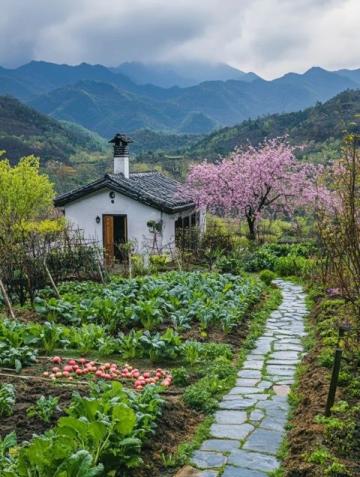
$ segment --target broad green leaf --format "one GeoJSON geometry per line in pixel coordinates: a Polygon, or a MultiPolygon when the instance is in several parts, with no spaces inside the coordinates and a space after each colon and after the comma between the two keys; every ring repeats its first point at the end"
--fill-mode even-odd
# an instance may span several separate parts
{"type": "Polygon", "coordinates": [[[107,434],[108,430],[107,426],[102,422],[94,422],[89,424],[87,430],[88,434],[92,437],[93,441],[97,444],[103,441],[107,434]]]}
{"type": "Polygon", "coordinates": [[[126,405],[120,403],[115,405],[112,412],[112,418],[117,422],[115,427],[118,432],[124,435],[127,435],[131,433],[135,426],[136,420],[136,416],[135,412],[126,405]]]}
{"type": "Polygon", "coordinates": [[[53,477],[95,477],[99,475],[104,471],[102,463],[93,468],[93,459],[91,455],[87,450],[81,450],[74,454],[73,454],[60,465],[53,477]]]}

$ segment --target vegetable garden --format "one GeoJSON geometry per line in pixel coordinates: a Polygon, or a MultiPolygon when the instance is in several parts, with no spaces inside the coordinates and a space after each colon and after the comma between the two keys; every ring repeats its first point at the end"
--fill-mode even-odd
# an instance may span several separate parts
{"type": "Polygon", "coordinates": [[[169,272],[164,274],[126,279],[114,276],[106,285],[92,282],[66,282],[59,286],[60,298],[55,297],[51,289],[42,289],[35,299],[35,311],[26,306],[17,308],[17,320],[3,318],[0,324],[0,360],[2,383],[0,388],[1,440],[0,463],[1,475],[10,476],[58,477],[108,475],[158,475],[167,468],[181,463],[177,450],[178,446],[192,434],[205,415],[216,408],[218,398],[233,384],[236,373],[236,355],[242,347],[250,345],[245,341],[263,301],[269,290],[261,279],[245,274],[238,276],[227,274],[191,272],[169,272]]]}

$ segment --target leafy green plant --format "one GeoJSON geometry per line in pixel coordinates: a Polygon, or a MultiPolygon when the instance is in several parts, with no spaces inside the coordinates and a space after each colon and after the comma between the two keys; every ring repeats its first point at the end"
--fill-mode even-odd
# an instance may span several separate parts
{"type": "Polygon", "coordinates": [[[264,270],[260,272],[259,277],[265,284],[269,286],[274,279],[276,278],[276,274],[270,270],[264,270]]]}
{"type": "Polygon", "coordinates": [[[42,327],[42,329],[39,337],[40,339],[40,345],[46,353],[50,353],[59,346],[62,338],[63,333],[63,329],[59,326],[52,322],[45,322],[42,327]]]}
{"type": "MultiPolygon", "coordinates": [[[[115,471],[124,474],[127,469],[135,467],[141,464],[140,452],[142,443],[154,430],[155,422],[161,411],[162,402],[155,387],[150,387],[139,394],[131,391],[125,391],[119,381],[110,383],[95,383],[90,388],[90,396],[84,397],[75,392],[70,408],[67,410],[68,416],[60,418],[54,427],[41,436],[36,436],[28,443],[19,447],[14,455],[7,454],[7,459],[4,464],[2,474],[7,477],[46,477],[50,476],[63,477],[92,477],[100,475],[113,475],[115,471]]],[[[13,444],[13,439],[7,447],[13,444]]]]}
{"type": "Polygon", "coordinates": [[[187,385],[189,380],[189,374],[186,368],[184,367],[180,367],[178,368],[174,368],[172,371],[173,383],[177,386],[181,386],[183,387],[187,385]]]}
{"type": "Polygon", "coordinates": [[[45,397],[43,394],[36,402],[35,406],[30,406],[27,410],[28,417],[37,417],[43,421],[48,423],[54,415],[56,411],[60,411],[59,402],[59,398],[51,396],[45,397]]]}
{"type": "Polygon", "coordinates": [[[0,386],[0,416],[6,417],[13,414],[16,401],[16,392],[15,387],[11,384],[4,384],[0,386]]]}
{"type": "Polygon", "coordinates": [[[15,432],[11,432],[3,437],[2,439],[0,436],[0,470],[4,470],[10,466],[11,464],[11,459],[9,455],[9,451],[17,445],[17,441],[16,434],[15,432]]]}
{"type": "Polygon", "coordinates": [[[23,366],[32,364],[36,361],[37,355],[37,350],[30,348],[32,347],[26,346],[14,347],[6,341],[2,341],[0,344],[0,366],[12,368],[16,370],[16,372],[20,372],[23,366]]]}
{"type": "Polygon", "coordinates": [[[124,359],[132,359],[136,357],[142,357],[142,351],[141,342],[142,332],[132,329],[127,335],[123,333],[119,334],[119,350],[122,355],[124,359]]]}
{"type": "Polygon", "coordinates": [[[200,359],[201,345],[202,344],[196,341],[187,341],[184,345],[183,349],[185,357],[185,361],[191,365],[189,366],[194,366],[200,359]]]}
{"type": "Polygon", "coordinates": [[[134,307],[134,312],[136,317],[140,322],[145,329],[146,330],[150,331],[154,329],[163,321],[162,315],[160,310],[156,298],[151,299],[146,301],[139,301],[134,307]]]}

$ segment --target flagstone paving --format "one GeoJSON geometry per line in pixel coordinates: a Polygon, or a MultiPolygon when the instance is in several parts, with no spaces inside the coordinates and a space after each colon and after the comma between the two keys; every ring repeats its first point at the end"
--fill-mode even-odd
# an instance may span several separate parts
{"type": "Polygon", "coordinates": [[[289,407],[287,396],[294,379],[295,371],[303,352],[302,339],[305,335],[304,324],[304,316],[306,315],[305,294],[300,286],[281,280],[274,281],[282,290],[283,300],[279,308],[271,314],[267,322],[264,335],[257,340],[255,348],[251,351],[238,375],[236,385],[221,401],[210,431],[210,437],[192,457],[192,465],[199,470],[198,477],[265,477],[279,466],[276,455],[284,435],[289,407]]]}

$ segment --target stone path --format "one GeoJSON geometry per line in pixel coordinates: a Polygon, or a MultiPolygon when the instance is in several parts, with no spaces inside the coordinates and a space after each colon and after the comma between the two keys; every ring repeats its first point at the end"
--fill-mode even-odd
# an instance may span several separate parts
{"type": "Polygon", "coordinates": [[[238,375],[236,385],[223,399],[215,416],[215,420],[210,431],[212,437],[202,443],[201,448],[192,455],[192,465],[200,470],[194,474],[198,477],[265,477],[267,473],[276,469],[279,465],[276,455],[283,437],[289,408],[287,395],[294,380],[295,369],[303,353],[302,340],[304,334],[304,317],[306,313],[305,296],[301,287],[282,280],[276,280],[275,283],[282,289],[283,301],[279,308],[273,312],[267,322],[265,333],[256,343],[256,347],[251,351],[238,375]]]}

